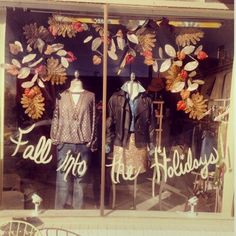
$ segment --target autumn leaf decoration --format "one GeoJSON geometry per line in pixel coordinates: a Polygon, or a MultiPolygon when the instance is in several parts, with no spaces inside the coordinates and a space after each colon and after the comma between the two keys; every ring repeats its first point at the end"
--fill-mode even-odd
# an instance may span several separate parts
{"type": "Polygon", "coordinates": [[[171,91],[173,88],[173,87],[177,82],[184,81],[182,77],[180,75],[181,68],[174,64],[173,64],[169,70],[168,69],[168,73],[166,77],[165,76],[166,82],[166,89],[167,91],[171,91]]]}
{"type": "Polygon", "coordinates": [[[45,87],[49,81],[53,85],[63,84],[67,78],[66,69],[69,67],[70,63],[77,59],[72,52],[64,50],[64,44],[58,43],[52,43],[53,35],[43,26],[38,26],[36,22],[23,27],[25,37],[27,44],[25,48],[20,41],[15,41],[9,44],[10,53],[14,56],[10,63],[5,64],[4,67],[9,74],[20,80],[21,87],[24,89],[24,93],[21,102],[26,114],[33,119],[38,119],[42,117],[44,110],[44,99],[40,89],[45,87]]]}
{"type": "Polygon", "coordinates": [[[204,35],[203,31],[199,30],[201,29],[193,28],[183,28],[179,33],[176,38],[176,44],[180,46],[184,47],[191,44],[196,45],[204,35]]]}
{"type": "Polygon", "coordinates": [[[45,106],[44,102],[44,98],[40,89],[38,86],[35,86],[31,88],[26,88],[24,91],[24,93],[21,99],[21,103],[23,107],[24,109],[25,107],[25,113],[30,117],[35,120],[41,118],[45,109],[44,106],[45,106]]]}
{"type": "Polygon", "coordinates": [[[45,78],[46,81],[50,81],[52,85],[57,84],[63,84],[67,78],[66,74],[66,70],[65,69],[60,63],[58,59],[55,59],[52,57],[47,60],[47,76],[45,78]]]}
{"type": "Polygon", "coordinates": [[[88,29],[88,28],[87,24],[83,23],[81,23],[78,19],[74,17],[70,17],[59,15],[53,15],[53,16],[49,18],[48,22],[49,26],[49,30],[52,34],[54,36],[58,36],[67,37],[71,38],[76,36],[77,33],[82,32],[88,29]]]}
{"type": "Polygon", "coordinates": [[[205,101],[203,95],[200,95],[198,91],[197,93],[193,93],[191,96],[191,100],[190,98],[188,102],[187,100],[188,106],[184,109],[185,113],[189,113],[189,118],[196,119],[200,120],[203,116],[203,114],[207,111],[207,107],[206,100],[205,101]]]}
{"type": "Polygon", "coordinates": [[[43,26],[37,26],[37,23],[32,23],[34,24],[25,25],[23,28],[24,32],[22,33],[24,34],[27,41],[27,44],[34,47],[36,49],[40,43],[50,42],[54,39],[53,38],[49,31],[43,26]]]}

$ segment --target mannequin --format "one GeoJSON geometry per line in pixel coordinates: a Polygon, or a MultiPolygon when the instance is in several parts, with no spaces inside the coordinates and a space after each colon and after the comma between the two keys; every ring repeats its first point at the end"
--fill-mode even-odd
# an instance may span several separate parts
{"type": "Polygon", "coordinates": [[[69,89],[61,93],[60,99],[56,99],[56,105],[52,121],[51,134],[52,143],[57,145],[57,174],[56,183],[55,206],[56,209],[74,208],[78,209],[82,207],[83,199],[83,190],[81,182],[84,176],[73,175],[71,172],[67,177],[66,182],[64,179],[65,171],[63,172],[59,171],[60,167],[68,154],[76,158],[79,156],[79,161],[85,161],[88,168],[92,152],[95,148],[96,139],[95,138],[95,94],[84,89],[81,80],[78,79],[79,75],[78,71],[75,72],[75,77],[71,82],[69,89]]]}
{"type": "Polygon", "coordinates": [[[154,149],[156,140],[155,133],[155,123],[151,98],[145,93],[145,90],[139,82],[135,80],[135,74],[131,72],[130,80],[124,83],[120,91],[113,94],[109,100],[108,105],[107,132],[107,141],[108,151],[113,149],[113,158],[114,162],[120,159],[124,166],[132,166],[134,175],[137,172],[142,173],[146,171],[147,165],[148,149],[154,149]]]}
{"type": "Polygon", "coordinates": [[[77,104],[78,101],[80,96],[80,93],[84,91],[83,85],[81,80],[79,78],[79,72],[76,70],[74,74],[75,77],[74,78],[71,82],[69,89],[70,93],[71,91],[73,102],[74,100],[74,104],[77,104]]]}

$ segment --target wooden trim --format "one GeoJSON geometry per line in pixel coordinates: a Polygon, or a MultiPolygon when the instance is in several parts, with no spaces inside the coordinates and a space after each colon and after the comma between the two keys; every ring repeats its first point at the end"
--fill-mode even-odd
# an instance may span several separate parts
{"type": "Polygon", "coordinates": [[[102,113],[102,152],[101,171],[101,181],[100,208],[100,212],[102,217],[104,214],[104,209],[105,189],[105,160],[106,154],[105,150],[106,140],[106,115],[107,95],[107,63],[108,43],[107,39],[108,35],[108,6],[106,3],[104,6],[104,28],[103,55],[103,93],[102,102],[103,106],[102,113]]]}
{"type": "MultiPolygon", "coordinates": [[[[3,181],[3,168],[4,150],[4,98],[5,78],[5,72],[4,68],[0,67],[0,210],[2,207],[2,201],[3,181]]],[[[0,57],[0,64],[6,63],[5,62],[5,40],[6,20],[6,9],[0,9],[0,57]]]]}
{"type": "Polygon", "coordinates": [[[200,19],[234,19],[234,11],[233,4],[216,3],[210,2],[208,3],[200,1],[171,1],[149,0],[144,1],[140,0],[135,1],[135,3],[131,1],[121,0],[116,0],[111,1],[105,0],[93,0],[87,1],[75,0],[67,1],[59,0],[55,2],[47,0],[1,0],[0,2],[0,6],[11,7],[17,7],[27,9],[38,9],[47,10],[47,12],[55,12],[68,11],[73,12],[77,14],[90,14],[98,16],[103,14],[103,9],[102,4],[109,3],[109,16],[123,16],[131,18],[139,16],[139,18],[152,17],[163,17],[163,16],[176,19],[176,17],[181,18],[200,19]]]}
{"type": "Polygon", "coordinates": [[[235,106],[236,102],[236,98],[235,94],[236,84],[235,77],[236,79],[236,63],[234,59],[233,67],[231,85],[231,90],[229,120],[227,130],[227,139],[226,144],[225,157],[226,171],[224,175],[223,191],[222,204],[222,214],[226,216],[232,216],[234,204],[234,189],[235,183],[234,172],[235,144],[236,144],[235,139],[236,123],[235,125],[236,114],[236,110],[235,106]]]}

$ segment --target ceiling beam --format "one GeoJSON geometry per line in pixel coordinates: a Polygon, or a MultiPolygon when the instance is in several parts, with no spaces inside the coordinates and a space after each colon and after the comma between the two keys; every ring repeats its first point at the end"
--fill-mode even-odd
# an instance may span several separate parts
{"type": "MultiPolygon", "coordinates": [[[[133,18],[142,17],[159,17],[163,16],[176,18],[188,18],[217,19],[234,19],[234,10],[226,7],[227,6],[223,4],[217,5],[214,4],[215,8],[211,7],[205,8],[202,6],[211,6],[210,3],[199,4],[195,1],[191,2],[191,8],[189,5],[189,1],[158,1],[153,0],[151,5],[149,0],[143,1],[137,1],[138,3],[134,5],[130,4],[109,4],[109,15],[112,16],[124,16],[122,17],[128,16],[133,18]],[[175,2],[181,2],[181,4],[177,6],[175,2]],[[156,1],[160,5],[153,5],[156,1]],[[140,4],[139,2],[145,3],[145,6],[140,4]],[[164,5],[164,2],[168,3],[164,5]],[[198,8],[194,8],[195,5],[198,8]],[[172,5],[169,4],[172,2],[172,5]]],[[[55,1],[43,0],[6,0],[8,1],[2,0],[0,2],[0,7],[17,7],[25,9],[30,9],[45,10],[50,12],[54,11],[63,12],[63,11],[81,14],[102,15],[103,13],[103,7],[102,2],[108,2],[103,0],[97,1],[77,1],[75,0],[71,1],[59,0],[55,1]],[[102,4],[96,3],[98,2],[102,4]]],[[[123,0],[118,1],[108,1],[111,2],[123,2],[123,0]]]]}

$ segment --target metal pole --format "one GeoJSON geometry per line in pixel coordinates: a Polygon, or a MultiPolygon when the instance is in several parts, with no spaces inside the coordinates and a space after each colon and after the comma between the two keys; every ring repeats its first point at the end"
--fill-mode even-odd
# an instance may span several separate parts
{"type": "Polygon", "coordinates": [[[106,135],[106,113],[107,93],[107,55],[108,47],[107,43],[108,29],[108,4],[104,4],[104,32],[103,51],[103,96],[102,101],[103,99],[102,105],[103,103],[102,120],[102,146],[101,175],[101,184],[100,203],[100,212],[101,216],[104,216],[104,209],[105,189],[105,159],[106,151],[105,153],[106,135]]]}

